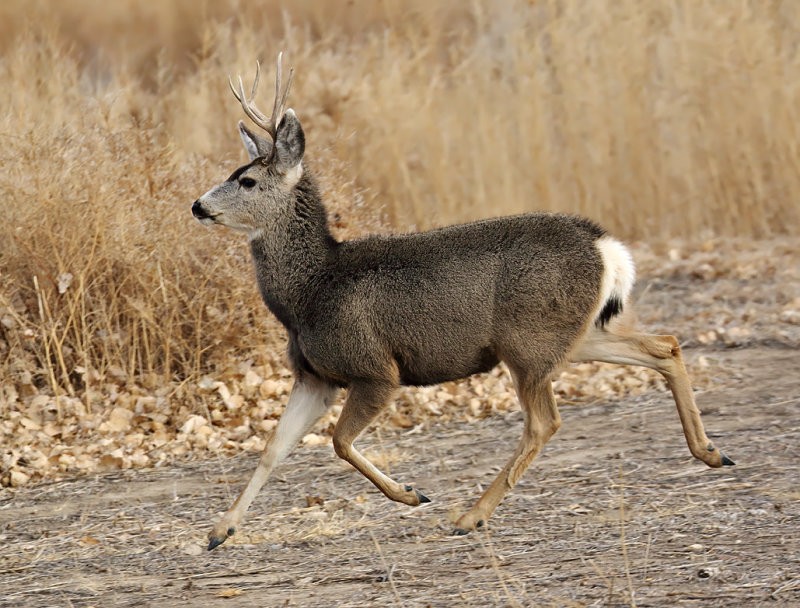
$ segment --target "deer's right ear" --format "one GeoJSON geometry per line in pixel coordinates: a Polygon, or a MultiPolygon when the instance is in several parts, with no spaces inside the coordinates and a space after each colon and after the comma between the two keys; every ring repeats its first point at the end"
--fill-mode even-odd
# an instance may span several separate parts
{"type": "Polygon", "coordinates": [[[290,107],[286,111],[277,129],[275,159],[275,166],[281,173],[285,174],[294,168],[299,167],[303,157],[305,145],[305,139],[303,130],[295,113],[290,107]]]}
{"type": "Polygon", "coordinates": [[[259,157],[269,157],[272,150],[272,142],[268,139],[259,136],[246,127],[245,123],[239,120],[238,127],[242,141],[251,161],[259,157]]]}

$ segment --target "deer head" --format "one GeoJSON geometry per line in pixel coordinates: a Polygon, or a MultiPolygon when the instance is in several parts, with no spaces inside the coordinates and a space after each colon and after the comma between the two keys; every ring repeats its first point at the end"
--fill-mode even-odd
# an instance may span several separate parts
{"type": "Polygon", "coordinates": [[[304,133],[297,117],[291,108],[284,110],[292,79],[292,69],[285,87],[281,92],[282,52],[277,57],[275,96],[272,114],[268,119],[254,104],[261,69],[258,63],[250,100],[246,97],[241,77],[238,78],[238,90],[229,78],[230,87],[248,117],[269,135],[269,139],[253,132],[241,120],[238,125],[241,138],[252,162],[239,168],[224,182],[216,186],[197,200],[192,207],[193,215],[204,224],[219,224],[253,234],[291,202],[293,190],[303,175],[302,161],[305,145],[304,133]]]}

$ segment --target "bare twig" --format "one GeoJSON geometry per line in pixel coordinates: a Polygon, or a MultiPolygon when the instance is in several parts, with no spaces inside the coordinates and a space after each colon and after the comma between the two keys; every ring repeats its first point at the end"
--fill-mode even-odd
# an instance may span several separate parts
{"type": "Polygon", "coordinates": [[[625,528],[624,494],[623,473],[622,466],[620,463],[620,481],[619,485],[620,489],[619,505],[620,511],[620,518],[621,540],[622,550],[628,587],[630,604],[632,608],[636,608],[634,593],[630,568],[630,564],[627,552],[625,528]]]}
{"type": "Polygon", "coordinates": [[[395,597],[395,602],[402,607],[403,603],[393,579],[394,565],[391,569],[388,566],[381,548],[376,538],[370,529],[370,536],[380,557],[383,567],[386,572],[386,580],[389,582],[395,597]]]}
{"type": "Polygon", "coordinates": [[[500,568],[499,562],[496,556],[489,532],[488,525],[485,528],[485,536],[486,542],[484,547],[489,557],[494,571],[498,579],[509,602],[513,606],[519,606],[521,605],[518,600],[511,595],[505,582],[503,574],[500,568]]]}

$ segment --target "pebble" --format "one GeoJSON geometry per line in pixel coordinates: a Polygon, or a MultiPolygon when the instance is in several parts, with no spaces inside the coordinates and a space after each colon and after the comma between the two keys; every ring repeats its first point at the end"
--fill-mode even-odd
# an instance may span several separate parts
{"type": "Polygon", "coordinates": [[[203,554],[203,548],[199,544],[193,543],[188,543],[183,549],[184,553],[191,556],[197,556],[203,554]]]}

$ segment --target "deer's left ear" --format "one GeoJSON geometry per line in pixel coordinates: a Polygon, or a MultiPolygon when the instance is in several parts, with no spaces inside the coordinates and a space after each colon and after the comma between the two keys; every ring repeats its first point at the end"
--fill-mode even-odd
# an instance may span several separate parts
{"type": "Polygon", "coordinates": [[[238,124],[238,128],[242,141],[251,161],[259,157],[269,157],[272,150],[272,142],[269,140],[258,135],[246,127],[245,123],[240,120],[238,124]]]}
{"type": "Polygon", "coordinates": [[[305,145],[304,133],[299,121],[291,107],[285,113],[277,129],[275,145],[275,155],[274,162],[275,166],[281,173],[286,174],[300,165],[303,157],[305,145]]]}

